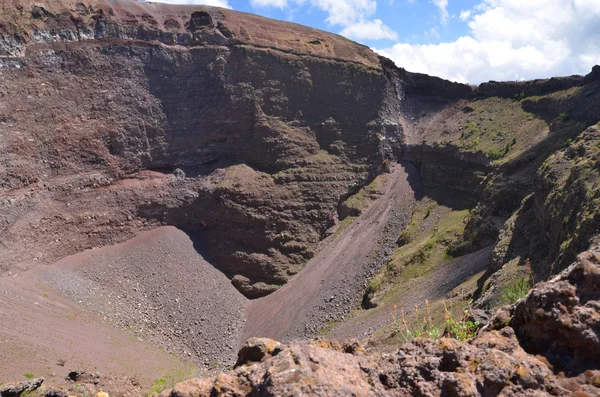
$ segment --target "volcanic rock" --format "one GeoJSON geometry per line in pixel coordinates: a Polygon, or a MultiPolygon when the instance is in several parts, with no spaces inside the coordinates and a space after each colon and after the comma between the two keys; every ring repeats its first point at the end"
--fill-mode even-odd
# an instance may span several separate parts
{"type": "Polygon", "coordinates": [[[44,378],[36,378],[24,382],[16,383],[11,383],[4,385],[0,386],[0,397],[19,397],[25,393],[29,393],[37,389],[41,386],[44,381],[44,378]]]}

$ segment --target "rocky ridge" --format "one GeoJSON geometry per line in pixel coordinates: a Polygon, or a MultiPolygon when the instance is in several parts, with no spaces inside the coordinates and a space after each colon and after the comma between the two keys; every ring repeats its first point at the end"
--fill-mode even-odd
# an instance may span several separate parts
{"type": "MultiPolygon", "coordinates": [[[[190,379],[161,394],[165,397],[203,396],[217,395],[232,396],[262,395],[271,396],[310,395],[324,396],[367,395],[405,396],[426,395],[471,396],[505,395],[510,396],[593,396],[600,392],[600,372],[597,351],[600,347],[600,332],[597,328],[599,315],[600,249],[596,247],[579,255],[577,261],[552,280],[538,284],[527,296],[516,304],[500,309],[474,338],[465,342],[443,337],[437,340],[419,339],[403,345],[394,353],[369,353],[356,341],[339,342],[322,340],[301,344],[282,344],[269,339],[252,338],[240,349],[235,370],[204,379],[190,379]]],[[[66,395],[70,383],[41,390],[39,380],[28,384],[2,386],[3,397],[13,390],[37,389],[40,395],[66,395]]],[[[139,395],[130,387],[127,395],[139,395]]]]}
{"type": "MultiPolygon", "coordinates": [[[[408,160],[415,164],[427,195],[456,207],[477,207],[465,234],[465,245],[454,253],[462,255],[492,244],[507,218],[518,209],[520,201],[534,189],[532,167],[554,150],[514,136],[508,151],[516,157],[504,165],[495,160],[505,154],[509,131],[489,131],[507,128],[499,121],[473,136],[473,117],[486,118],[472,111],[478,102],[501,100],[518,95],[522,110],[539,118],[526,133],[539,140],[551,141],[544,128],[556,133],[554,141],[576,136],[586,124],[597,122],[598,67],[588,75],[518,83],[487,83],[475,88],[405,71],[360,45],[333,34],[229,10],[200,6],[179,6],[122,0],[88,2],[3,0],[2,14],[0,95],[5,98],[0,109],[2,215],[0,219],[3,274],[15,273],[87,249],[127,240],[138,232],[164,224],[206,231],[214,262],[247,297],[255,298],[269,294],[287,282],[315,253],[320,242],[345,214],[342,203],[386,169],[389,161],[408,160]],[[554,121],[561,114],[569,114],[569,126],[554,121]],[[499,134],[488,144],[484,139],[488,131],[499,134]]],[[[555,246],[544,261],[551,269],[556,259],[555,246]]],[[[561,262],[563,267],[583,245],[579,244],[561,262]]]]}
{"type": "MultiPolygon", "coordinates": [[[[79,252],[128,240],[139,232],[166,225],[203,232],[207,238],[210,260],[247,298],[265,298],[247,307],[278,300],[276,293],[346,227],[356,213],[346,203],[360,201],[365,188],[399,163],[409,162],[407,182],[400,192],[418,201],[426,198],[453,211],[469,211],[459,238],[434,235],[435,241],[424,243],[460,260],[470,253],[492,251],[490,266],[473,296],[480,307],[498,306],[505,282],[525,273],[532,282],[550,279],[593,243],[600,232],[598,212],[598,122],[600,118],[600,69],[596,65],[588,75],[509,83],[487,83],[475,88],[405,71],[361,46],[342,37],[299,26],[212,7],[153,4],[122,0],[90,2],[1,0],[0,21],[0,273],[9,277],[79,252]]],[[[285,338],[312,336],[333,320],[339,320],[359,306],[364,287],[375,272],[389,272],[399,231],[407,224],[413,201],[400,201],[375,241],[380,245],[350,265],[359,277],[348,280],[325,277],[310,306],[290,309],[267,305],[268,314],[277,320],[284,311],[291,324],[272,326],[285,338]]],[[[525,351],[548,351],[547,368],[557,366],[569,346],[529,341],[531,329],[515,323],[514,330],[525,351]]],[[[418,361],[441,355],[439,346],[426,343],[406,353],[418,361]]],[[[177,301],[177,320],[188,325],[189,338],[197,348],[204,342],[177,301]]],[[[494,334],[512,355],[524,359],[509,329],[494,334]]],[[[581,353],[563,370],[570,374],[594,365],[581,353]]],[[[232,328],[222,321],[232,353],[234,335],[241,331],[241,314],[232,328]]],[[[123,324],[136,324],[149,318],[136,308],[123,324]]],[[[129,290],[125,303],[134,307],[144,300],[129,290]]],[[[461,349],[465,356],[485,354],[472,344],[461,349]]],[[[507,391],[516,393],[528,383],[518,379],[507,391]]],[[[554,392],[554,386],[538,383],[531,387],[554,392]]],[[[576,321],[582,323],[591,309],[586,307],[576,321]]],[[[209,357],[218,357],[218,346],[210,346],[209,357]]],[[[125,263],[118,273],[126,277],[130,269],[125,263]]],[[[583,337],[572,329],[556,333],[583,337]]],[[[440,376],[433,390],[445,390],[440,376]]],[[[233,291],[236,306],[246,302],[233,291]]],[[[496,390],[485,385],[478,388],[489,394],[496,390]]],[[[522,313],[528,323],[536,313],[522,313]]],[[[69,295],[68,282],[58,288],[69,295]]]]}

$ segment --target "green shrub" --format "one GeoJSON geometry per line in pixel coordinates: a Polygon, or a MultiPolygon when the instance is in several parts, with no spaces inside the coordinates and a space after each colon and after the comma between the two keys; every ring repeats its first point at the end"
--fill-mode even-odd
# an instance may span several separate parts
{"type": "Polygon", "coordinates": [[[28,373],[24,374],[25,377],[29,379],[31,379],[35,377],[34,375],[30,373],[28,373]]]}
{"type": "Polygon", "coordinates": [[[406,245],[412,241],[411,231],[407,230],[409,229],[404,229],[400,234],[397,241],[397,244],[400,246],[406,245]]]}
{"type": "Polygon", "coordinates": [[[368,296],[373,297],[373,295],[381,289],[381,279],[379,278],[373,278],[369,283],[367,287],[365,292],[368,296]]]}
{"type": "Polygon", "coordinates": [[[570,120],[571,117],[570,116],[568,113],[562,112],[564,113],[560,113],[559,118],[564,122],[570,120]]]}
{"type": "Polygon", "coordinates": [[[164,377],[162,378],[155,379],[150,390],[149,395],[151,396],[159,394],[167,388],[166,385],[166,380],[164,377]]]}
{"type": "Polygon", "coordinates": [[[494,149],[490,149],[485,152],[486,157],[491,158],[489,159],[496,160],[502,158],[507,153],[503,150],[494,149]]]}
{"type": "Polygon", "coordinates": [[[479,323],[468,320],[468,313],[465,309],[463,318],[459,320],[455,319],[450,310],[449,311],[444,303],[445,318],[443,328],[436,326],[433,321],[428,300],[425,300],[425,313],[421,318],[419,307],[415,304],[414,313],[418,320],[414,325],[407,322],[403,311],[399,318],[397,314],[397,306],[394,304],[394,312],[392,315],[392,336],[400,336],[404,342],[409,342],[416,338],[427,338],[436,339],[442,336],[457,339],[463,341],[473,338],[480,326],[479,323]]]}
{"type": "Polygon", "coordinates": [[[480,325],[479,322],[475,322],[468,320],[468,313],[465,309],[463,317],[461,320],[455,320],[451,312],[445,307],[445,330],[446,336],[454,338],[463,341],[473,338],[480,325]]]}
{"type": "Polygon", "coordinates": [[[522,91],[519,93],[514,95],[513,97],[514,101],[522,101],[526,96],[524,91],[522,91]]]}
{"type": "MultiPolygon", "coordinates": [[[[404,342],[409,342],[416,338],[424,337],[434,339],[436,339],[440,337],[442,333],[440,329],[434,325],[431,314],[428,299],[425,302],[425,315],[420,322],[410,326],[406,320],[404,310],[399,318],[397,314],[397,306],[394,304],[394,311],[392,314],[392,337],[400,336],[404,342]]],[[[416,304],[414,309],[416,317],[420,319],[419,312],[419,308],[416,304]]]]}
{"type": "Polygon", "coordinates": [[[529,291],[531,286],[529,282],[524,278],[526,277],[521,277],[516,281],[505,288],[502,294],[502,300],[507,303],[512,304],[525,297],[529,291]]]}

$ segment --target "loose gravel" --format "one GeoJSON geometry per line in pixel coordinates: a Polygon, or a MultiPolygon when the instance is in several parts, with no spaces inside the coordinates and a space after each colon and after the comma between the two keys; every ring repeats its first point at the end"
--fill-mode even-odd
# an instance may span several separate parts
{"type": "Polygon", "coordinates": [[[238,339],[245,322],[243,307],[247,300],[231,284],[230,280],[207,261],[202,255],[205,249],[200,239],[191,240],[189,235],[173,227],[161,227],[121,244],[81,253],[61,260],[46,271],[46,279],[67,296],[87,309],[99,313],[103,320],[135,333],[140,339],[147,338],[170,352],[176,353],[196,363],[202,369],[218,369],[235,363],[238,339]]]}

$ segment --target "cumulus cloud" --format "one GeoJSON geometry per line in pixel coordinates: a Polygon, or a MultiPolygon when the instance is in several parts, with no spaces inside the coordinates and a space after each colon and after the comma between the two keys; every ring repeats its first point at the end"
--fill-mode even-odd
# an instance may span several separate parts
{"type": "MultiPolygon", "coordinates": [[[[205,5],[221,7],[230,9],[232,8],[227,0],[149,0],[152,2],[166,3],[175,4],[190,5],[194,4],[201,5],[205,5]]],[[[148,0],[141,0],[144,1],[150,1],[148,0]]]]}
{"type": "Polygon", "coordinates": [[[563,75],[588,73],[594,64],[600,64],[600,0],[485,0],[467,14],[460,13],[468,23],[470,34],[451,42],[435,44],[415,45],[400,43],[388,48],[378,50],[379,53],[392,59],[399,66],[411,71],[426,73],[461,82],[478,83],[489,80],[518,80],[563,75]]]}
{"type": "Polygon", "coordinates": [[[464,22],[465,21],[469,19],[471,15],[471,10],[461,10],[460,14],[459,15],[459,19],[464,22]]]}
{"type": "Polygon", "coordinates": [[[434,5],[439,9],[440,16],[440,20],[443,25],[447,24],[449,18],[449,14],[447,9],[448,5],[448,0],[431,0],[434,5]]]}
{"type": "Polygon", "coordinates": [[[252,6],[258,8],[262,8],[271,7],[283,9],[284,8],[288,6],[287,0],[250,0],[251,7],[252,6]]]}
{"type": "Polygon", "coordinates": [[[377,40],[381,39],[398,40],[398,36],[397,33],[387,26],[379,19],[374,19],[376,20],[365,22],[360,22],[349,26],[343,29],[340,34],[349,38],[354,39],[377,40]]]}
{"type": "Polygon", "coordinates": [[[269,7],[284,8],[294,5],[302,5],[307,3],[314,7],[327,13],[326,22],[331,26],[338,26],[342,28],[340,34],[356,40],[371,40],[384,39],[397,40],[399,35],[386,25],[379,19],[370,19],[375,13],[377,9],[377,0],[250,0],[251,6],[259,8],[269,7]]]}

